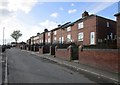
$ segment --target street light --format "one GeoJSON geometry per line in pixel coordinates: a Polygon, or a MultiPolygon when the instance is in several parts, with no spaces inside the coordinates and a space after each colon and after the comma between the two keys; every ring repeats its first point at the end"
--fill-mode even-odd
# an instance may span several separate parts
{"type": "Polygon", "coordinates": [[[3,27],[3,46],[4,44],[4,31],[5,27],[3,27]]]}

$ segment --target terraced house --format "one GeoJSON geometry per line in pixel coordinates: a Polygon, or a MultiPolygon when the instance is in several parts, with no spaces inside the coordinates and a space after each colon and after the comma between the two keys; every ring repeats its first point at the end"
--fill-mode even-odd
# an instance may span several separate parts
{"type": "Polygon", "coordinates": [[[52,30],[51,31],[51,42],[52,44],[57,43],[67,44],[70,43],[75,43],[77,45],[97,45],[101,43],[109,43],[107,44],[113,46],[111,47],[116,47],[116,43],[115,43],[117,35],[116,34],[116,22],[112,20],[99,16],[95,15],[89,15],[88,12],[85,11],[82,15],[82,18],[79,19],[72,23],[71,22],[65,23],[65,24],[61,26],[59,24],[58,28],[56,28],[52,30]]]}
{"type": "Polygon", "coordinates": [[[79,19],[74,22],[68,22],[62,25],[58,25],[58,27],[53,29],[49,31],[47,29],[42,33],[38,35],[39,37],[39,41],[38,39],[34,41],[33,38],[31,41],[33,45],[33,41],[35,45],[37,43],[46,45],[49,44],[66,44],[75,43],[77,45],[83,45],[87,46],[92,45],[98,45],[103,44],[103,46],[107,46],[112,48],[116,48],[116,41],[117,37],[116,32],[116,22],[112,20],[96,15],[93,14],[89,15],[89,13],[85,11],[82,15],[82,18],[79,19]]]}

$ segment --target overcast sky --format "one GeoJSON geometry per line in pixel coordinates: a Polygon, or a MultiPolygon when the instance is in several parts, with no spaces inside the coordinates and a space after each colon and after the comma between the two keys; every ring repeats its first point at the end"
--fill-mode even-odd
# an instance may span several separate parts
{"type": "Polygon", "coordinates": [[[42,33],[45,27],[46,28],[49,30],[53,29],[53,28],[57,27],[58,24],[63,24],[67,22],[67,21],[71,21],[71,22],[75,21],[80,18],[81,18],[81,15],[85,10],[89,12],[89,14],[94,14],[108,18],[114,20],[116,20],[114,16],[114,14],[118,12],[118,2],[116,2],[120,0],[97,0],[97,2],[94,0],[56,0],[58,1],[52,0],[44,0],[44,2],[41,0],[0,0],[0,44],[2,44],[3,34],[3,27],[5,27],[4,34],[5,32],[5,39],[6,43],[12,42],[15,40],[10,37],[11,33],[15,30],[20,30],[23,35],[22,36],[19,40],[20,41],[25,41],[30,37],[35,35],[39,32],[42,33]]]}

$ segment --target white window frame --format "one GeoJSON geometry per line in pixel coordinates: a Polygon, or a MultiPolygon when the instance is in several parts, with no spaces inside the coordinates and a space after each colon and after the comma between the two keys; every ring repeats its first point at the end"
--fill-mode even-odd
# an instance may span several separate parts
{"type": "Polygon", "coordinates": [[[71,26],[67,27],[67,30],[68,32],[71,31],[71,26]]]}
{"type": "Polygon", "coordinates": [[[110,27],[110,23],[108,21],[107,23],[107,27],[110,27]]]}
{"type": "Polygon", "coordinates": [[[71,34],[68,34],[67,37],[67,42],[70,42],[71,40],[71,34]]]}
{"type": "Polygon", "coordinates": [[[50,36],[50,32],[48,32],[48,36],[50,36]]]}
{"type": "Polygon", "coordinates": [[[93,45],[95,44],[95,32],[90,32],[90,44],[93,45]]]}
{"type": "Polygon", "coordinates": [[[61,37],[59,37],[59,43],[61,43],[61,37]]]}
{"type": "Polygon", "coordinates": [[[41,43],[41,38],[39,42],[41,43]]]}
{"type": "Polygon", "coordinates": [[[57,31],[54,31],[54,35],[57,35],[57,31]]]}
{"type": "Polygon", "coordinates": [[[49,37],[48,39],[48,43],[50,43],[51,42],[49,37]]]}
{"type": "Polygon", "coordinates": [[[57,39],[55,36],[53,42],[55,43],[57,39]]]}
{"type": "Polygon", "coordinates": [[[45,43],[47,43],[48,42],[46,38],[45,43]]]}
{"type": "Polygon", "coordinates": [[[83,41],[84,35],[84,34],[85,33],[81,32],[79,33],[78,34],[78,41],[83,41]]]}
{"type": "Polygon", "coordinates": [[[81,23],[78,23],[78,29],[80,29],[84,27],[84,23],[83,22],[79,22],[81,23]]]}
{"type": "Polygon", "coordinates": [[[62,37],[62,41],[60,42],[64,43],[64,37],[62,37]]]}

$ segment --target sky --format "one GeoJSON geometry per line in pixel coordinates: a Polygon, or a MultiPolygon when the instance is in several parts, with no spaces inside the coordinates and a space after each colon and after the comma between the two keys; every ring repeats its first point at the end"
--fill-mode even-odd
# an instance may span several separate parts
{"type": "Polygon", "coordinates": [[[49,30],[56,28],[58,25],[59,24],[63,24],[70,21],[71,22],[73,22],[79,19],[85,10],[89,12],[89,14],[94,14],[111,19],[116,21],[114,14],[118,13],[118,2],[119,0],[80,0],[44,0],[44,2],[41,0],[0,0],[0,44],[3,44],[3,28],[5,28],[4,30],[5,44],[7,44],[11,42],[14,42],[14,39],[10,36],[14,30],[20,30],[22,34],[22,37],[19,38],[18,42],[24,41],[24,42],[32,36],[35,36],[38,32],[41,33],[43,32],[46,27],[49,30]]]}

